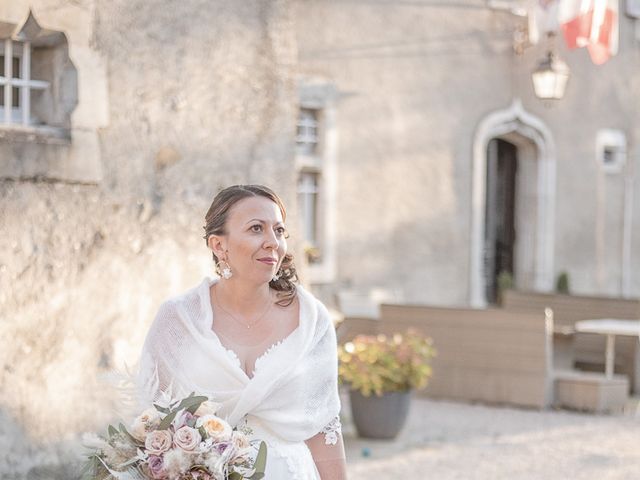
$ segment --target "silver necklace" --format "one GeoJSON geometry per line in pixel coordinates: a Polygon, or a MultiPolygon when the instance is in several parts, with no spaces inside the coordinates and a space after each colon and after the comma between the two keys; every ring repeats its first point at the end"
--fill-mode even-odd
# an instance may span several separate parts
{"type": "Polygon", "coordinates": [[[248,324],[240,320],[234,315],[223,307],[220,301],[217,293],[217,289],[214,289],[214,294],[216,301],[216,305],[225,313],[232,318],[236,322],[244,327],[248,330],[258,324],[266,315],[270,310],[273,304],[273,302],[269,299],[267,307],[259,317],[252,323],[248,324]]]}

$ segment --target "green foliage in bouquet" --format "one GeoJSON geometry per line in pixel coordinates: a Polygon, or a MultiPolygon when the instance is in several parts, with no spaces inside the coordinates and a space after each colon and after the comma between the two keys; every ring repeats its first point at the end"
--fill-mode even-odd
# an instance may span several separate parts
{"type": "Polygon", "coordinates": [[[430,338],[410,328],[404,335],[397,333],[391,336],[379,335],[359,335],[352,341],[347,343],[339,348],[339,378],[341,383],[347,383],[352,390],[357,390],[365,396],[369,396],[373,393],[381,397],[383,393],[425,388],[432,373],[430,362],[436,353],[430,338]]]}
{"type": "Polygon", "coordinates": [[[106,436],[95,436],[87,446],[92,450],[84,467],[82,480],[215,480],[222,477],[228,480],[261,480],[264,476],[267,452],[266,444],[260,440],[256,460],[251,460],[249,453],[252,448],[247,436],[250,432],[232,428],[228,423],[215,415],[220,405],[203,396],[197,396],[193,393],[181,400],[170,401],[164,406],[155,404],[138,416],[129,431],[121,422],[117,427],[109,425],[106,436]],[[168,456],[177,467],[170,472],[168,456]]]}

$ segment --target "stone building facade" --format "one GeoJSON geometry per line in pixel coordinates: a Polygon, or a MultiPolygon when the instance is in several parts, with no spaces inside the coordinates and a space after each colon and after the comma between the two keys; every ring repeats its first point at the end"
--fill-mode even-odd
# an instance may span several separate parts
{"type": "Polygon", "coordinates": [[[531,74],[547,48],[545,41],[535,46],[514,45],[528,22],[507,9],[488,9],[489,2],[422,2],[298,2],[295,7],[300,73],[330,82],[339,92],[334,126],[339,136],[335,204],[337,208],[335,280],[345,288],[361,291],[383,288],[393,297],[412,302],[482,306],[492,301],[500,269],[510,272],[517,289],[554,290],[558,274],[567,272],[573,293],[619,296],[639,296],[638,252],[640,245],[637,189],[639,180],[633,169],[640,156],[638,51],[638,19],[625,14],[625,2],[620,2],[620,47],[618,55],[602,66],[593,66],[585,49],[568,51],[559,37],[553,45],[572,71],[564,99],[544,102],[534,97],[531,74]],[[503,158],[513,171],[488,180],[491,156],[503,158]],[[512,192],[505,212],[494,212],[495,204],[505,192],[512,192]]]}
{"type": "MultiPolygon", "coordinates": [[[[551,104],[540,101],[533,94],[530,75],[546,46],[529,46],[516,55],[513,44],[527,21],[507,10],[489,8],[487,1],[415,2],[302,0],[194,1],[0,0],[0,37],[4,79],[0,120],[0,381],[0,441],[14,446],[0,449],[0,473],[22,479],[53,470],[68,453],[39,449],[27,438],[55,439],[63,432],[96,429],[106,417],[95,413],[108,402],[95,375],[134,362],[156,308],[164,298],[188,288],[213,269],[201,235],[204,213],[217,190],[232,183],[264,183],[275,187],[289,207],[289,225],[303,280],[332,306],[340,293],[436,304],[485,305],[493,299],[499,270],[509,270],[518,289],[551,290],[560,272],[567,272],[575,293],[640,296],[640,197],[634,167],[640,156],[640,47],[637,18],[620,16],[620,53],[603,66],[593,67],[585,51],[569,51],[555,44],[573,73],[564,99],[551,104]],[[511,191],[498,216],[491,207],[511,191]]],[[[56,470],[61,479],[70,471],[56,470]]]]}

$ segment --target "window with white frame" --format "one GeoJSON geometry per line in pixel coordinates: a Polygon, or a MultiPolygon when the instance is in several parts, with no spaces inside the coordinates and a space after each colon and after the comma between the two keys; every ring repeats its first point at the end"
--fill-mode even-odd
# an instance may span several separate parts
{"type": "Polygon", "coordinates": [[[52,9],[41,4],[29,9],[28,2],[17,2],[16,8],[10,11],[0,8],[0,160],[0,179],[38,180],[42,178],[58,181],[96,183],[102,180],[103,174],[99,145],[98,129],[108,124],[108,98],[106,61],[91,44],[91,40],[82,34],[84,25],[91,21],[91,13],[80,5],[67,5],[75,21],[67,22],[52,9]],[[66,34],[73,38],[78,66],[74,63],[69,55],[71,46],[66,34]],[[79,67],[85,73],[83,85],[78,83],[79,67]],[[84,90],[85,102],[80,103],[80,88],[84,90]],[[36,14],[41,18],[46,26],[42,26],[36,18],[36,14]],[[72,133],[81,140],[72,143],[72,133]],[[78,116],[72,115],[79,107],[78,116]]]}
{"type": "Polygon", "coordinates": [[[297,196],[301,231],[304,243],[304,250],[308,265],[308,272],[310,284],[326,284],[334,281],[336,273],[336,228],[337,154],[336,103],[339,93],[333,84],[322,79],[306,77],[300,79],[298,84],[300,104],[296,122],[296,146],[297,196]]]}
{"type": "Polygon", "coordinates": [[[320,213],[322,173],[322,158],[320,154],[320,121],[321,113],[320,109],[301,107],[298,114],[296,134],[297,161],[299,169],[297,190],[302,222],[302,230],[304,238],[304,246],[307,259],[311,264],[320,262],[322,258],[322,239],[319,231],[321,228],[320,213]]]}
{"type": "Polygon", "coordinates": [[[621,172],[626,162],[626,137],[623,131],[612,129],[602,129],[597,132],[596,139],[596,158],[602,169],[607,173],[617,173],[621,172]]]}
{"type": "Polygon", "coordinates": [[[318,136],[319,112],[317,109],[301,108],[298,115],[296,139],[297,153],[303,155],[313,155],[318,153],[318,136]]]}
{"type": "Polygon", "coordinates": [[[27,126],[35,124],[36,120],[31,114],[31,106],[32,98],[39,92],[49,87],[49,82],[32,78],[31,69],[31,42],[22,42],[5,39],[0,43],[0,123],[7,125],[16,125],[27,126]]]}
{"type": "Polygon", "coordinates": [[[41,27],[31,11],[26,21],[21,25],[0,22],[4,27],[0,34],[0,141],[34,141],[38,143],[60,143],[67,144],[70,140],[71,114],[78,104],[77,70],[69,58],[67,37],[63,32],[41,27]]]}
{"type": "Polygon", "coordinates": [[[305,244],[305,252],[310,263],[316,263],[321,260],[320,239],[318,228],[319,226],[319,192],[320,173],[316,171],[301,171],[299,175],[297,189],[298,197],[298,201],[302,218],[302,231],[305,244]]]}

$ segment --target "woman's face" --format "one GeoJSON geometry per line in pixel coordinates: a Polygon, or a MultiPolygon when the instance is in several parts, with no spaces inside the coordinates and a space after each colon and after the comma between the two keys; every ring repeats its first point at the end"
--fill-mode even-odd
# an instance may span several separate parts
{"type": "Polygon", "coordinates": [[[265,197],[256,196],[245,198],[236,203],[230,210],[225,227],[226,235],[212,236],[210,246],[218,258],[227,261],[233,273],[233,278],[248,280],[258,283],[269,282],[279,269],[281,263],[287,251],[286,232],[281,212],[277,204],[265,197]]]}

